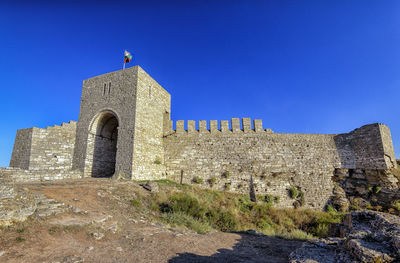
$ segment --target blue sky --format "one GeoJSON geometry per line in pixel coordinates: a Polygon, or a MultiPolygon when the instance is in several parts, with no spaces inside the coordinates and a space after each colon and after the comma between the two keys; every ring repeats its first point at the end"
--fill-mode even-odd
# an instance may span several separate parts
{"type": "Polygon", "coordinates": [[[44,127],[78,119],[82,80],[122,68],[123,49],[127,49],[134,54],[134,65],[139,65],[172,94],[172,120],[221,120],[233,117],[263,118],[264,128],[270,128],[276,132],[303,133],[343,133],[368,123],[381,122],[390,126],[397,157],[400,152],[400,73],[400,1],[339,1],[298,1],[272,0],[268,1],[134,1],[105,3],[100,1],[83,2],[73,1],[0,2],[0,42],[1,110],[2,114],[0,144],[0,166],[8,166],[17,128],[44,127]]]}

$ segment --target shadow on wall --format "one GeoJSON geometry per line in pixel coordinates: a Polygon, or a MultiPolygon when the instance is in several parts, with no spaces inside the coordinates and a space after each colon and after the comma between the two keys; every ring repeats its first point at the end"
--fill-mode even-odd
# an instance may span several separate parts
{"type": "Polygon", "coordinates": [[[341,166],[339,167],[334,167],[337,168],[345,168],[352,169],[356,168],[356,162],[355,153],[350,143],[353,137],[349,134],[340,134],[335,136],[334,135],[334,140],[339,158],[341,166]]]}
{"type": "MultiPolygon", "coordinates": [[[[232,249],[220,248],[217,253],[210,256],[204,256],[191,253],[181,253],[167,262],[171,263],[198,262],[204,263],[219,262],[233,263],[240,262],[260,262],[273,263],[288,262],[289,254],[300,247],[306,241],[300,240],[289,240],[261,235],[254,234],[250,234],[247,232],[238,232],[236,233],[239,237],[238,242],[234,245],[232,249]]],[[[223,238],[223,234],[219,234],[223,238]]]]}

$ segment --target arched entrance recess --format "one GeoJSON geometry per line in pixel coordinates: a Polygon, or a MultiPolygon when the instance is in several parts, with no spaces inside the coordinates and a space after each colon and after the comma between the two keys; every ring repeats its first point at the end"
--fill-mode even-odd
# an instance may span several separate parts
{"type": "Polygon", "coordinates": [[[117,146],[119,122],[115,114],[110,111],[104,111],[95,118],[90,129],[88,141],[88,153],[93,157],[88,160],[87,166],[91,171],[91,177],[109,177],[113,176],[115,169],[117,146]]]}

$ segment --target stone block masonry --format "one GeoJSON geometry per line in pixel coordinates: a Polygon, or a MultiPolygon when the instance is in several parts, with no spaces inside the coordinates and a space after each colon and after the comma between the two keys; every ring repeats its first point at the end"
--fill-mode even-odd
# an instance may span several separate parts
{"type": "Polygon", "coordinates": [[[199,186],[219,190],[246,193],[267,194],[280,200],[277,206],[290,207],[299,202],[306,207],[321,209],[327,204],[332,196],[334,186],[332,178],[337,169],[356,169],[387,170],[397,166],[389,128],[383,124],[369,124],[345,134],[291,134],[275,133],[270,129],[264,129],[261,119],[252,121],[248,118],[233,118],[229,121],[176,121],[175,128],[170,118],[171,110],[171,95],[139,66],[100,75],[83,81],[79,120],[44,129],[32,128],[18,130],[10,163],[10,168],[0,168],[0,175],[10,177],[17,181],[36,181],[88,177],[108,177],[139,180],[167,179],[190,184],[203,181],[199,186]],[[303,194],[293,200],[288,194],[290,188],[295,188],[303,194]],[[194,180],[197,176],[204,180],[194,180]]]}
{"type": "Polygon", "coordinates": [[[170,117],[170,94],[166,91],[140,67],[136,66],[131,68],[106,74],[85,80],[83,85],[79,119],[77,127],[76,140],[73,161],[73,168],[82,171],[85,176],[101,176],[101,170],[97,169],[103,167],[105,176],[111,176],[141,180],[163,178],[165,177],[165,168],[163,164],[164,152],[162,139],[164,132],[164,125],[170,117]],[[101,143],[107,147],[101,147],[101,143]],[[116,144],[112,148],[111,144],[116,144]]]}
{"type": "Polygon", "coordinates": [[[39,128],[31,128],[18,130],[10,163],[10,167],[19,168],[29,170],[71,170],[72,166],[72,157],[74,149],[76,132],[76,121],[71,121],[68,123],[64,123],[60,126],[56,125],[45,129],[39,128]]]}
{"type": "Polygon", "coordinates": [[[288,195],[289,187],[295,187],[304,192],[305,206],[313,208],[321,208],[325,206],[332,194],[333,184],[331,178],[335,168],[348,168],[389,169],[394,165],[386,160],[394,158],[394,152],[390,150],[385,151],[385,145],[391,145],[390,133],[385,125],[381,124],[366,125],[347,134],[292,134],[274,133],[269,129],[262,129],[262,120],[254,120],[253,129],[249,118],[242,118],[242,128],[238,118],[232,118],[230,130],[228,121],[221,121],[219,130],[217,121],[210,121],[210,129],[207,129],[207,121],[200,121],[198,131],[193,127],[197,126],[194,121],[188,121],[188,129],[184,129],[184,121],[177,121],[175,130],[164,138],[165,156],[165,162],[168,178],[190,184],[196,176],[204,179],[201,187],[210,188],[213,181],[212,189],[225,190],[248,193],[253,186],[256,194],[267,194],[280,197],[280,206],[292,207],[293,201],[288,195]]]}

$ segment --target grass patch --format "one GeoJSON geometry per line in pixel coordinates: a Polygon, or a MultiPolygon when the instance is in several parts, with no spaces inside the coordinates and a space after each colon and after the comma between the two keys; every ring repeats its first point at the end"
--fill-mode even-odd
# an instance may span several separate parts
{"type": "MultiPolygon", "coordinates": [[[[168,187],[185,188],[191,188],[191,186],[186,184],[180,184],[174,181],[173,181],[166,179],[162,179],[161,180],[157,180],[153,181],[156,182],[160,185],[168,186],[168,187]]],[[[146,182],[148,181],[143,181],[146,182]]]]}
{"type": "Polygon", "coordinates": [[[215,177],[211,177],[213,178],[208,179],[208,182],[212,188],[214,186],[216,182],[216,178],[215,177]]]}
{"type": "Polygon", "coordinates": [[[134,199],[130,201],[131,205],[134,207],[141,207],[142,205],[142,203],[138,200],[134,199]]]}
{"type": "Polygon", "coordinates": [[[22,237],[18,236],[17,238],[16,236],[16,240],[15,238],[16,242],[20,242],[18,243],[26,241],[26,239],[22,237]]]}
{"type": "Polygon", "coordinates": [[[48,229],[48,233],[51,235],[53,235],[59,231],[59,227],[55,226],[52,226],[52,227],[48,229]]]}
{"type": "Polygon", "coordinates": [[[268,194],[267,193],[264,197],[264,200],[267,204],[271,204],[271,206],[274,202],[274,197],[272,195],[268,194]]]}
{"type": "Polygon", "coordinates": [[[295,239],[304,240],[316,238],[315,236],[304,231],[299,229],[295,229],[295,230],[288,232],[284,232],[276,233],[275,236],[287,239],[295,239]]]}
{"type": "Polygon", "coordinates": [[[198,184],[202,184],[204,181],[201,177],[195,176],[192,180],[192,182],[198,184]]]}
{"type": "Polygon", "coordinates": [[[293,187],[290,187],[288,191],[289,195],[290,198],[292,199],[296,199],[298,197],[299,193],[298,189],[296,187],[292,186],[293,187]]]}
{"type": "Polygon", "coordinates": [[[166,223],[172,226],[183,226],[193,230],[201,234],[209,232],[212,228],[209,224],[193,217],[182,212],[174,212],[170,213],[164,213],[162,216],[162,220],[166,223]]]}

